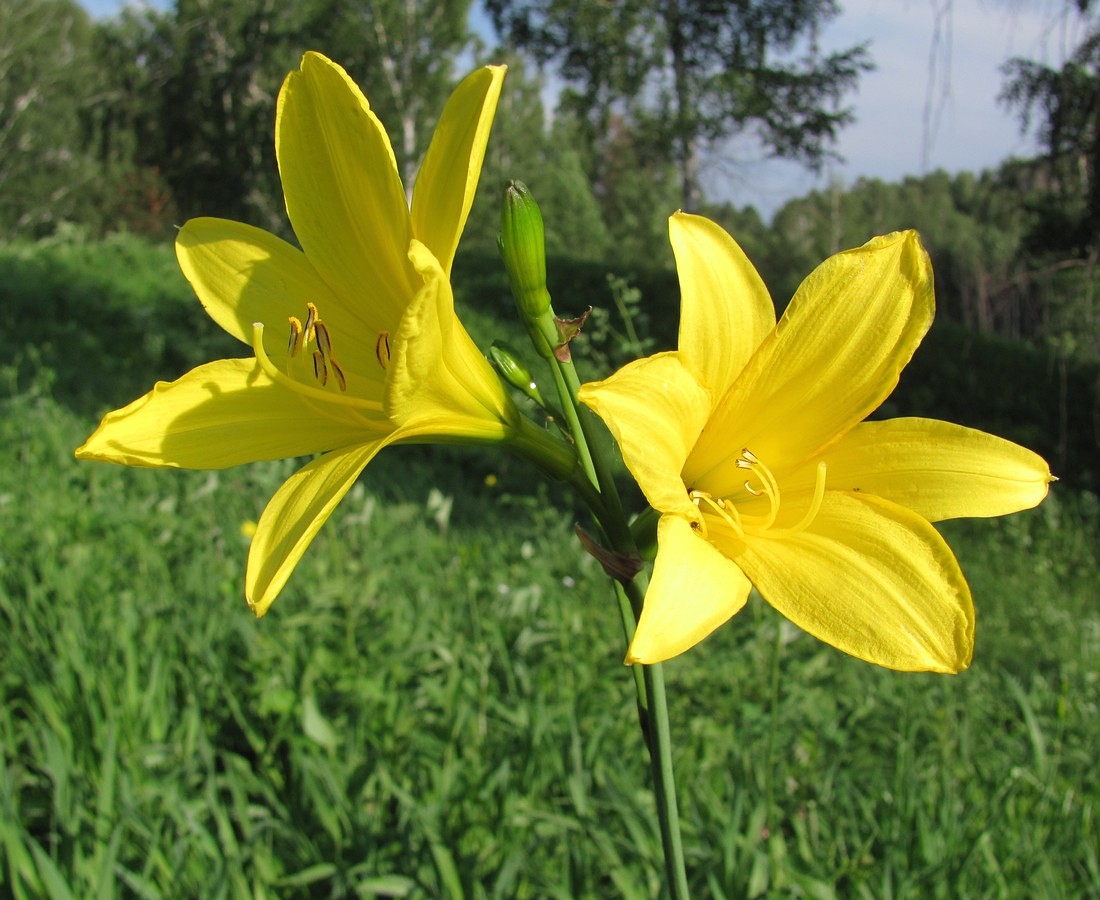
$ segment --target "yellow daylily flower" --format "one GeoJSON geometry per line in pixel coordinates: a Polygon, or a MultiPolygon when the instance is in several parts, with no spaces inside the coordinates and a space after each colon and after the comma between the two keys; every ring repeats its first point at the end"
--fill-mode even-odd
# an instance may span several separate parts
{"type": "Polygon", "coordinates": [[[105,418],[76,456],[139,466],[220,468],[250,461],[323,454],[290,477],[266,507],[252,539],[246,575],[246,597],[255,614],[263,616],[325,520],[375,454],[390,443],[435,441],[490,442],[521,439],[530,424],[519,415],[500,381],[455,316],[449,276],[455,251],[473,200],[505,70],[487,66],[466,77],[447,102],[418,175],[410,207],[387,134],[362,93],[340,66],[311,51],[283,83],[276,110],[276,151],[288,214],[302,250],[262,230],[236,222],[204,217],[187,222],[175,242],[179,264],[209,315],[230,334],[252,347],[255,358],[221,360],[202,365],[172,383],[158,383],[148,394],[105,418]]]}
{"type": "Polygon", "coordinates": [[[915,232],[893,233],[829,258],[804,281],[778,324],[767,288],[741,249],[725,231],[705,218],[677,213],[669,223],[683,297],[678,349],[633,362],[602,382],[582,386],[580,398],[608,424],[650,505],[659,513],[657,558],[627,662],[654,663],[676,656],[701,640],[743,608],[752,587],[794,624],[846,653],[885,667],[910,671],[958,672],[970,665],[974,638],[974,610],[969,588],[949,547],[930,523],[960,516],[995,516],[1036,506],[1053,480],[1046,462],[1023,447],[973,429],[924,418],[863,421],[891,392],[934,317],[932,266],[915,232]]]}

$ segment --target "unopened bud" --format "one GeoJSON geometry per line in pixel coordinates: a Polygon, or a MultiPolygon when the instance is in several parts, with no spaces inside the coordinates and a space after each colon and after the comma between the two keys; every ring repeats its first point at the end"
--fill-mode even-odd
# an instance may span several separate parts
{"type": "Polygon", "coordinates": [[[541,406],[545,407],[544,401],[530,372],[519,360],[513,349],[498,341],[494,341],[489,351],[489,356],[506,382],[521,391],[527,396],[541,406]]]}
{"type": "Polygon", "coordinates": [[[522,182],[512,181],[505,191],[501,220],[500,247],[513,292],[522,315],[531,323],[549,311],[551,301],[546,285],[546,265],[544,227],[541,212],[530,191],[522,182]]]}

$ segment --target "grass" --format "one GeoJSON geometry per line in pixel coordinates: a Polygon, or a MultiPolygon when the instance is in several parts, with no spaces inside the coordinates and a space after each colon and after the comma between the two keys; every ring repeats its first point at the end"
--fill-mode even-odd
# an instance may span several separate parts
{"type": "MultiPolygon", "coordinates": [[[[265,464],[217,473],[142,471],[73,461],[72,451],[95,423],[81,379],[99,360],[73,352],[63,336],[54,338],[48,367],[40,343],[26,342],[6,367],[0,414],[0,647],[0,895],[18,897],[652,897],[659,890],[660,844],[617,617],[604,576],[572,539],[569,500],[510,460],[444,448],[399,448],[383,453],[322,533],[268,617],[256,622],[243,604],[244,523],[253,520],[294,463],[265,464]]],[[[757,599],[727,626],[667,669],[689,872],[698,897],[1100,897],[1095,760],[1100,754],[1100,608],[1097,604],[1100,510],[1093,494],[1058,491],[1042,508],[1010,519],[949,524],[945,529],[971,581],[979,609],[978,649],[972,669],[954,678],[892,673],[851,660],[791,628],[757,599]]],[[[127,401],[131,382],[172,374],[147,340],[117,342],[111,333],[133,297],[120,288],[102,328],[68,332],[116,355],[98,407],[127,401]]],[[[154,315],[179,364],[206,350],[207,336],[166,302],[154,315]]],[[[86,291],[77,267],[48,283],[86,291]]],[[[81,250],[106,272],[111,248],[81,250]]],[[[54,295],[44,290],[40,307],[47,322],[54,295]]]]}

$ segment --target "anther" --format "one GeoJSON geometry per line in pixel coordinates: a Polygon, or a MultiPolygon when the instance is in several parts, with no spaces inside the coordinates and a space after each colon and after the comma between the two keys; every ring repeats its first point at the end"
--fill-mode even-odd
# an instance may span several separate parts
{"type": "Polygon", "coordinates": [[[295,316],[289,316],[290,332],[290,337],[288,347],[288,352],[291,357],[296,356],[302,345],[303,329],[301,321],[295,316]]]}
{"type": "Polygon", "coordinates": [[[329,362],[337,381],[340,391],[345,393],[347,384],[345,373],[342,368],[334,357],[330,357],[329,362]]]}
{"type": "Polygon", "coordinates": [[[327,385],[327,381],[328,375],[327,368],[323,354],[318,350],[313,352],[314,377],[321,382],[322,386],[327,385]]]}
{"type": "Polygon", "coordinates": [[[331,340],[329,332],[326,325],[317,317],[314,327],[314,331],[319,350],[328,361],[331,357],[331,340]]]}
{"type": "Polygon", "coordinates": [[[387,369],[390,359],[390,351],[389,336],[388,332],[384,331],[380,333],[376,343],[376,357],[383,370],[387,369]]]}
{"type": "Polygon", "coordinates": [[[304,339],[306,343],[314,337],[314,325],[319,319],[315,304],[311,302],[307,302],[307,318],[304,327],[304,339]]]}

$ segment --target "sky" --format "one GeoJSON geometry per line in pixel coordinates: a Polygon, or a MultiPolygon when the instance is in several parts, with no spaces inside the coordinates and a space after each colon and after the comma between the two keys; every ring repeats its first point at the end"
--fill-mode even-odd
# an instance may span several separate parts
{"type": "MultiPolygon", "coordinates": [[[[760,149],[745,141],[735,141],[721,159],[714,160],[703,170],[708,196],[743,206],[752,204],[767,218],[786,200],[836,181],[845,186],[862,176],[892,181],[941,169],[951,172],[992,168],[1009,157],[1034,155],[1037,146],[1020,132],[1018,117],[996,100],[1004,81],[999,69],[1013,55],[1059,65],[1078,35],[1062,15],[1064,0],[841,0],[841,13],[820,34],[823,50],[844,48],[866,40],[876,69],[861,76],[858,91],[847,97],[856,121],[841,132],[836,149],[844,161],[830,164],[818,177],[793,164],[764,158],[760,149]]],[[[81,0],[94,16],[109,16],[121,8],[123,0],[81,0]]]]}
{"type": "Polygon", "coordinates": [[[761,159],[760,152],[746,146],[730,160],[710,167],[708,193],[729,196],[738,206],[752,204],[768,215],[785,200],[838,180],[844,186],[863,176],[892,181],[941,169],[952,172],[993,168],[1008,157],[1035,155],[1035,141],[1021,134],[1017,113],[997,101],[1004,82],[999,68],[1013,55],[1060,65],[1078,34],[1062,15],[1062,0],[841,0],[842,13],[821,32],[823,50],[841,49],[866,40],[876,70],[862,74],[857,92],[847,98],[856,120],[840,133],[836,149],[844,161],[828,165],[818,177],[793,164],[761,159]]]}

